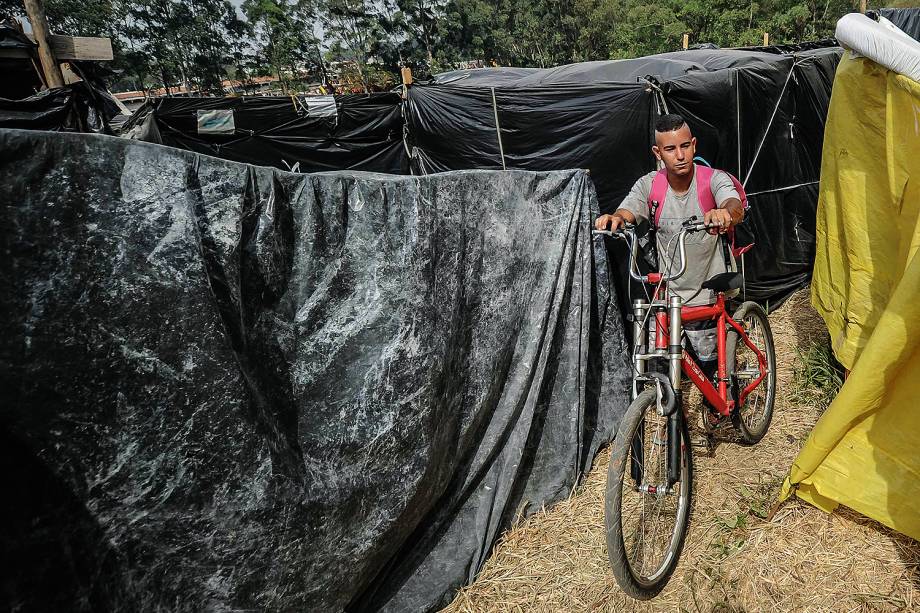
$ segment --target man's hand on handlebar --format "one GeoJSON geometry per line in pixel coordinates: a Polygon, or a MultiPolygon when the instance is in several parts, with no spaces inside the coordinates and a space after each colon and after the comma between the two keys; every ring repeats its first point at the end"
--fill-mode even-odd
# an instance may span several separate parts
{"type": "Polygon", "coordinates": [[[725,234],[733,224],[733,220],[731,215],[728,210],[716,208],[706,212],[704,216],[704,222],[707,227],[710,234],[725,234]]]}
{"type": "Polygon", "coordinates": [[[710,234],[724,234],[732,227],[742,221],[744,217],[744,208],[740,200],[736,198],[728,198],[722,203],[721,208],[717,208],[707,212],[704,216],[704,221],[709,228],[710,234]]]}
{"type": "Polygon", "coordinates": [[[606,214],[599,216],[595,222],[595,229],[600,230],[607,230],[615,232],[629,224],[635,224],[635,217],[627,210],[619,209],[612,214],[606,214]]]}

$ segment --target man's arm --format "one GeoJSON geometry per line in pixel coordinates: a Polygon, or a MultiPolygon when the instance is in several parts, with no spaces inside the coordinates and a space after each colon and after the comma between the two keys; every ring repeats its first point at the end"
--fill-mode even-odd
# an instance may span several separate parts
{"type": "Polygon", "coordinates": [[[742,222],[744,217],[744,208],[740,199],[736,198],[729,198],[720,205],[720,208],[728,211],[731,218],[731,225],[733,226],[742,222]]]}
{"type": "Polygon", "coordinates": [[[717,226],[709,229],[710,234],[723,234],[743,220],[744,214],[744,210],[740,199],[734,198],[729,198],[718,208],[708,211],[704,216],[704,222],[708,225],[717,226]]]}
{"type": "Polygon", "coordinates": [[[713,196],[718,204],[717,208],[708,212],[704,216],[704,222],[715,227],[708,230],[712,234],[723,234],[730,228],[742,221],[744,217],[744,209],[738,194],[730,177],[722,171],[714,171],[711,186],[713,196]]]}

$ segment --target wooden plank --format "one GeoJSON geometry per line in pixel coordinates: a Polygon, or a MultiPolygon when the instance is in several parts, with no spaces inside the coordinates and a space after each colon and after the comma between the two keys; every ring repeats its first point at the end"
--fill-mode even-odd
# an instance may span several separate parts
{"type": "MultiPolygon", "coordinates": [[[[54,55],[58,61],[81,60],[110,61],[114,58],[110,38],[74,37],[59,35],[51,35],[49,43],[54,55]]],[[[0,58],[29,58],[30,54],[25,49],[0,49],[0,58]]],[[[34,37],[27,33],[28,37],[34,41],[34,37]]]]}
{"type": "MultiPolygon", "coordinates": [[[[80,60],[110,61],[114,58],[110,38],[82,37],[75,37],[60,35],[50,35],[49,44],[54,55],[58,61],[80,60]]],[[[0,58],[30,58],[28,51],[21,49],[0,49],[0,58]]],[[[26,34],[31,40],[35,40],[31,34],[26,34]]]]}
{"type": "Polygon", "coordinates": [[[67,85],[83,80],[71,67],[70,62],[61,62],[60,65],[65,84],[67,85]]]}
{"type": "Polygon", "coordinates": [[[110,38],[94,37],[86,37],[51,35],[49,42],[58,60],[86,60],[109,61],[113,59],[113,52],[110,38]]]}
{"type": "Polygon", "coordinates": [[[411,68],[407,67],[402,67],[401,72],[402,84],[406,86],[413,84],[413,77],[412,73],[411,68]]]}

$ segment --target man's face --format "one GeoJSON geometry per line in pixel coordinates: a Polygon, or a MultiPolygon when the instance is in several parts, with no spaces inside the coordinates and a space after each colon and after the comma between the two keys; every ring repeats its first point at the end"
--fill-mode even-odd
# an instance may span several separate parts
{"type": "Polygon", "coordinates": [[[652,147],[653,152],[659,160],[663,161],[668,172],[677,176],[684,176],[692,172],[692,164],[695,153],[696,139],[692,135],[688,126],[684,124],[679,130],[664,132],[655,132],[656,145],[652,147]]]}

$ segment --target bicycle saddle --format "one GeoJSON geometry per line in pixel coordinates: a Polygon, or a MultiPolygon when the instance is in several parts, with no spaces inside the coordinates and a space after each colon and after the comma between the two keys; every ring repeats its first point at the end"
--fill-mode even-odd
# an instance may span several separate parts
{"type": "Polygon", "coordinates": [[[709,289],[718,292],[725,292],[741,288],[743,279],[741,273],[735,272],[724,272],[716,275],[704,282],[701,287],[704,289],[709,289]]]}

